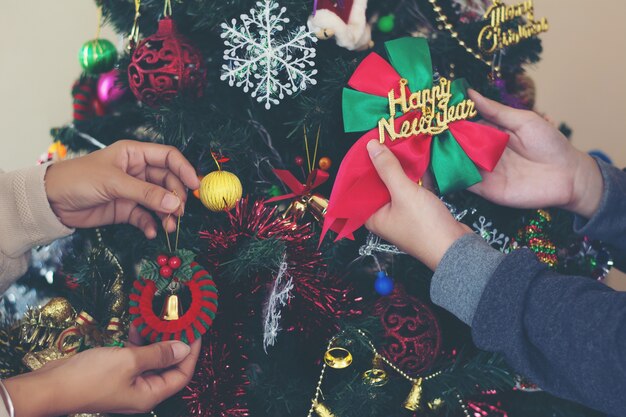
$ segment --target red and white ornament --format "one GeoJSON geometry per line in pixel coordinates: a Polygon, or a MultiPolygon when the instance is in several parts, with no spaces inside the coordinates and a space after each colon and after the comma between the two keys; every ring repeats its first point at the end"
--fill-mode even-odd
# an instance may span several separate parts
{"type": "Polygon", "coordinates": [[[179,33],[173,20],[169,16],[160,20],[157,32],[143,40],[135,49],[128,69],[129,85],[131,90],[138,100],[149,106],[154,107],[167,103],[180,94],[198,98],[203,95],[206,79],[206,70],[201,53],[190,41],[179,33]]]}
{"type": "Polygon", "coordinates": [[[371,36],[371,26],[366,17],[367,0],[317,0],[313,14],[308,18],[308,28],[320,39],[329,39],[334,37],[338,45],[349,50],[363,50],[373,47],[373,42],[371,36]]]}

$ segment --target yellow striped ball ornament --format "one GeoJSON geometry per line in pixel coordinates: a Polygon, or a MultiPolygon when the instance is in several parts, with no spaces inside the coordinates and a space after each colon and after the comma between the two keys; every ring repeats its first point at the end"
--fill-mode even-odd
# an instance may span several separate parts
{"type": "Polygon", "coordinates": [[[232,209],[241,198],[243,192],[241,183],[239,179],[235,174],[226,171],[219,170],[210,173],[203,178],[200,187],[200,199],[205,206],[211,211],[218,212],[232,209]]]}

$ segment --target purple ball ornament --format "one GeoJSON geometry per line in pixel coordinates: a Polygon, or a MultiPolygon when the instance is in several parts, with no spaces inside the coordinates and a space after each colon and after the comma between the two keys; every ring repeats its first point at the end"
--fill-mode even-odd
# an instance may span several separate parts
{"type": "Polygon", "coordinates": [[[123,98],[127,91],[128,90],[120,85],[119,80],[120,72],[116,68],[99,76],[97,88],[98,99],[106,106],[113,104],[123,98]]]}

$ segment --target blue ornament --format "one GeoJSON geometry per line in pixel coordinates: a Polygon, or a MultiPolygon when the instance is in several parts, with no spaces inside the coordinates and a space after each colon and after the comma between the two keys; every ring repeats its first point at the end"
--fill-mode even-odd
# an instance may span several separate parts
{"type": "Polygon", "coordinates": [[[394,289],[394,281],[383,271],[377,272],[377,277],[374,284],[375,289],[378,294],[382,296],[386,296],[392,293],[394,289]]]}

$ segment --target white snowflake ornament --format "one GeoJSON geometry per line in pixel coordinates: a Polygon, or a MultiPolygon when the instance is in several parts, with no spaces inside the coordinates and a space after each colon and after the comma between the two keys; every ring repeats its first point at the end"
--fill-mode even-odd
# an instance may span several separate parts
{"type": "Polygon", "coordinates": [[[221,80],[228,80],[230,86],[237,86],[248,92],[259,102],[264,102],[266,109],[278,104],[284,97],[306,89],[308,85],[315,85],[317,70],[313,68],[316,54],[315,48],[310,45],[318,40],[304,25],[290,30],[285,26],[291,20],[284,16],[286,8],[281,6],[274,0],[265,0],[256,2],[256,7],[240,17],[241,23],[234,18],[230,24],[222,23],[222,36],[226,49],[223,56],[226,63],[222,66],[221,80]]]}

